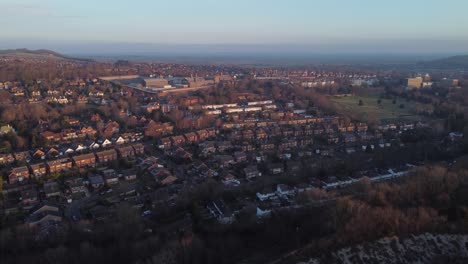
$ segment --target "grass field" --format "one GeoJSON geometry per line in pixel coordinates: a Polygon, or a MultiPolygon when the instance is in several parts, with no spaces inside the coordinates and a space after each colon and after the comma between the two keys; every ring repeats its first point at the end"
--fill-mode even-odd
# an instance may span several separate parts
{"type": "MultiPolygon", "coordinates": [[[[414,102],[408,102],[402,98],[396,98],[396,103],[393,105],[393,99],[386,99],[380,98],[381,102],[382,103],[378,104],[379,97],[376,95],[371,95],[367,96],[358,96],[336,97],[331,97],[331,101],[333,102],[339,113],[348,116],[353,119],[368,121],[373,121],[385,123],[397,120],[416,121],[425,119],[424,117],[416,114],[417,112],[415,108],[417,104],[414,102]],[[362,100],[363,104],[359,105],[359,100],[362,100]],[[403,103],[404,107],[400,107],[403,103]]],[[[419,104],[418,107],[425,107],[419,104]]]]}

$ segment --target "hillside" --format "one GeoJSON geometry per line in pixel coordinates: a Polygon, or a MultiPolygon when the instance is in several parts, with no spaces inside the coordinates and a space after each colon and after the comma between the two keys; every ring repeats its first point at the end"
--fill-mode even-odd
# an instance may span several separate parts
{"type": "Polygon", "coordinates": [[[26,58],[24,57],[37,58],[46,58],[50,59],[67,60],[88,61],[92,61],[88,59],[75,58],[69,57],[54,51],[43,49],[36,50],[22,49],[9,49],[7,50],[0,50],[0,56],[7,57],[19,57],[26,58]]]}
{"type": "Polygon", "coordinates": [[[400,263],[404,264],[417,263],[468,263],[468,235],[445,235],[424,234],[402,239],[397,238],[399,237],[386,238],[370,243],[341,249],[321,258],[312,259],[302,264],[339,263],[347,264],[374,263],[400,263]]]}
{"type": "Polygon", "coordinates": [[[460,56],[455,56],[436,60],[422,63],[422,65],[429,67],[440,68],[468,68],[468,55],[458,55],[460,56]]]}

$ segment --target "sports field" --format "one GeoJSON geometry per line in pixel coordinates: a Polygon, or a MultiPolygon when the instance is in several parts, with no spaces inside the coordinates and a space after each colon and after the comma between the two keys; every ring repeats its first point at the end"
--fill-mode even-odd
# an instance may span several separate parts
{"type": "Polygon", "coordinates": [[[372,95],[368,96],[358,96],[336,97],[331,97],[330,99],[334,104],[339,113],[348,116],[353,119],[368,121],[375,121],[384,123],[399,120],[414,121],[423,120],[424,116],[417,115],[416,107],[422,108],[426,106],[412,102],[408,102],[402,98],[396,98],[394,104],[392,99],[385,99],[372,95]],[[362,101],[362,105],[358,104],[361,99],[362,101]],[[380,104],[377,102],[380,98],[380,104]],[[403,105],[403,107],[399,106],[403,105]]]}

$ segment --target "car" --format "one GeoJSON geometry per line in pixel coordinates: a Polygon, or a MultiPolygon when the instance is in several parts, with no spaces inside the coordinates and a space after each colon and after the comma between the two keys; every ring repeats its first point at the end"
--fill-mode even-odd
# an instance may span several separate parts
{"type": "Polygon", "coordinates": [[[147,210],[142,213],[142,217],[150,216],[152,213],[150,210],[147,210]]]}

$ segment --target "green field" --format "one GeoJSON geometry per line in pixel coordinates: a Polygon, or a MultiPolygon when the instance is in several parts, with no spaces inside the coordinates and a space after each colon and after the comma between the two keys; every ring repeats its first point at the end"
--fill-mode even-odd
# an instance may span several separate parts
{"type": "Polygon", "coordinates": [[[417,114],[416,106],[420,109],[428,106],[413,102],[409,102],[402,98],[396,98],[396,103],[393,105],[393,99],[388,99],[380,98],[381,102],[382,103],[378,104],[379,97],[376,95],[371,95],[367,96],[358,96],[336,97],[331,97],[330,99],[334,104],[339,113],[348,116],[353,119],[365,121],[372,121],[385,123],[397,120],[415,121],[424,120],[423,116],[417,114]],[[363,104],[359,105],[359,100],[362,100],[363,104]],[[399,106],[403,104],[403,109],[399,106]]]}

